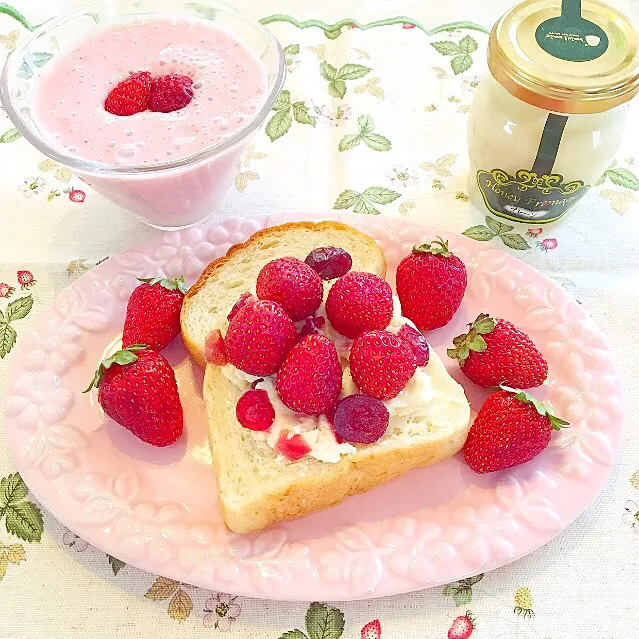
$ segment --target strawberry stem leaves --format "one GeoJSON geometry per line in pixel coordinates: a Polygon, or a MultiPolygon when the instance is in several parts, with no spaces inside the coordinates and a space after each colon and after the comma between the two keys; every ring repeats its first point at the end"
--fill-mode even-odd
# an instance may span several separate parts
{"type": "Polygon", "coordinates": [[[524,391],[501,385],[499,389],[514,394],[516,399],[525,403],[531,404],[536,410],[539,415],[546,416],[549,420],[554,431],[555,430],[560,430],[570,425],[568,422],[552,414],[544,404],[540,401],[524,391]]]}
{"type": "Polygon", "coordinates": [[[147,283],[150,285],[158,284],[168,290],[178,290],[184,294],[186,294],[188,289],[187,288],[183,276],[174,279],[161,276],[154,278],[136,278],[141,282],[147,283]]]}
{"type": "Polygon", "coordinates": [[[458,359],[461,367],[464,364],[471,351],[480,352],[486,351],[487,347],[485,340],[482,336],[491,332],[496,327],[496,320],[483,312],[470,324],[468,324],[469,332],[458,336],[453,339],[454,348],[448,349],[447,352],[448,356],[454,359],[458,359]]]}
{"type": "Polygon", "coordinates": [[[449,250],[448,241],[444,241],[441,237],[437,237],[433,242],[414,246],[413,251],[415,253],[430,253],[434,255],[439,255],[443,257],[449,257],[454,254],[449,250]]]}
{"type": "Polygon", "coordinates": [[[93,388],[99,388],[102,382],[105,370],[116,364],[123,366],[134,362],[138,360],[137,351],[148,349],[149,347],[143,344],[136,344],[120,350],[101,362],[89,386],[83,393],[87,393],[93,388]]]}

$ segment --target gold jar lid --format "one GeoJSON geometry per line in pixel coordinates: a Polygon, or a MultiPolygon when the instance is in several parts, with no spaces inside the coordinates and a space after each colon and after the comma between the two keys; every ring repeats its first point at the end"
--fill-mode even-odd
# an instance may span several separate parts
{"type": "Polygon", "coordinates": [[[491,75],[514,96],[528,103],[550,111],[570,114],[603,112],[628,101],[639,92],[639,41],[635,25],[619,11],[597,0],[526,0],[501,17],[491,31],[488,48],[488,63],[491,75]]]}

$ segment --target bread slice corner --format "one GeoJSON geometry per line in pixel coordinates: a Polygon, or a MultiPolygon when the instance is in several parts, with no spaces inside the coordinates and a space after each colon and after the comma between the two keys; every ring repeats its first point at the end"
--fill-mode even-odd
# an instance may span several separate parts
{"type": "Polygon", "coordinates": [[[432,353],[426,369],[433,377],[434,402],[444,397],[454,400],[449,415],[451,421],[443,426],[418,413],[402,424],[389,429],[382,439],[371,445],[356,445],[356,452],[342,457],[338,463],[328,463],[308,457],[291,464],[253,437],[251,432],[240,425],[235,416],[235,404],[245,390],[232,383],[219,366],[207,364],[204,382],[204,394],[212,456],[225,522],[232,531],[240,534],[260,530],[271,524],[296,518],[336,505],[349,496],[362,493],[405,474],[412,469],[437,463],[459,452],[467,437],[470,419],[470,408],[462,388],[446,371],[443,363],[436,353],[432,353]]]}

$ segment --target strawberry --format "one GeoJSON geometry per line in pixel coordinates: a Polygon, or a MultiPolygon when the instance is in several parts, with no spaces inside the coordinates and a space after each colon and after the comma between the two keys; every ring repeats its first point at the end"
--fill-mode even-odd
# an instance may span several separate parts
{"type": "Polygon", "coordinates": [[[474,617],[470,611],[466,611],[465,615],[455,618],[448,632],[448,639],[467,639],[472,635],[474,628],[474,617]]]}
{"type": "Polygon", "coordinates": [[[193,82],[191,78],[187,76],[176,74],[171,74],[155,78],[151,81],[149,98],[148,99],[148,107],[151,111],[168,113],[181,109],[190,103],[194,95],[192,86],[193,82]]]}
{"type": "Polygon", "coordinates": [[[371,331],[363,334],[354,341],[350,354],[350,367],[353,380],[361,391],[377,399],[386,400],[396,397],[405,387],[415,373],[417,366],[416,358],[411,345],[405,340],[386,331],[371,331]]]}
{"type": "Polygon", "coordinates": [[[225,347],[229,361],[237,368],[249,374],[259,376],[272,375],[279,369],[287,355],[297,340],[297,331],[294,323],[281,306],[275,302],[258,300],[246,304],[238,311],[230,322],[225,339],[225,347]]]}
{"type": "Polygon", "coordinates": [[[151,88],[151,74],[147,71],[132,73],[129,77],[117,84],[108,94],[104,104],[105,110],[117,116],[129,116],[147,109],[151,88]]]}
{"type": "Polygon", "coordinates": [[[276,443],[275,450],[292,462],[298,461],[312,450],[304,438],[299,434],[295,434],[289,437],[291,434],[289,430],[284,430],[280,435],[278,442],[276,443]]]}
{"type": "Polygon", "coordinates": [[[377,619],[368,623],[362,628],[361,633],[361,639],[381,639],[381,626],[380,621],[377,619]]]}
{"type": "Polygon", "coordinates": [[[323,297],[323,285],[320,276],[308,265],[298,259],[290,257],[284,257],[269,262],[261,269],[256,282],[257,298],[271,300],[279,303],[294,321],[302,320],[315,312],[321,304],[323,297]]]}
{"type": "Polygon", "coordinates": [[[416,359],[417,365],[418,366],[422,367],[427,365],[429,360],[429,346],[427,341],[421,332],[420,332],[408,323],[403,325],[397,334],[399,338],[403,339],[410,344],[416,359]]]}
{"type": "Polygon", "coordinates": [[[256,301],[256,298],[252,294],[247,291],[241,295],[235,303],[231,310],[227,316],[229,324],[233,318],[241,308],[250,302],[256,301]]]}
{"type": "Polygon", "coordinates": [[[363,272],[350,272],[335,281],[330,290],[325,305],[327,317],[335,329],[344,336],[353,339],[364,331],[378,329],[385,329],[391,321],[393,310],[392,291],[388,283],[376,275],[363,272]]]}
{"type": "Polygon", "coordinates": [[[17,271],[17,280],[21,285],[21,289],[27,289],[36,284],[36,279],[35,281],[33,274],[29,271],[25,270],[17,271]]]}
{"type": "Polygon", "coordinates": [[[6,283],[0,283],[0,298],[8,298],[12,296],[15,291],[15,288],[6,283]]]}
{"type": "Polygon", "coordinates": [[[260,390],[252,389],[247,391],[241,396],[236,405],[236,416],[239,423],[245,428],[256,431],[265,431],[269,429],[273,422],[275,417],[275,412],[266,390],[258,389],[260,390]]]}
{"type": "Polygon", "coordinates": [[[220,329],[215,329],[208,334],[205,340],[205,360],[207,363],[211,363],[222,366],[228,363],[228,359],[222,335],[220,329]]]}
{"type": "Polygon", "coordinates": [[[565,421],[551,414],[543,404],[525,392],[503,386],[502,389],[489,395],[476,417],[470,429],[463,451],[466,463],[478,473],[486,473],[504,469],[528,462],[544,450],[550,442],[552,431],[561,429],[569,424],[565,421]]]}
{"type": "Polygon", "coordinates": [[[183,430],[183,414],[174,373],[168,362],[163,356],[144,345],[136,344],[117,352],[110,357],[101,362],[90,385],[84,392],[88,392],[94,387],[99,388],[98,401],[106,414],[146,443],[160,447],[171,445],[180,438],[183,430]]]}
{"type": "Polygon", "coordinates": [[[68,192],[69,201],[70,199],[72,202],[81,203],[85,201],[86,195],[84,191],[77,189],[73,189],[68,192]]]}
{"type": "Polygon", "coordinates": [[[180,332],[180,314],[184,297],[187,290],[183,278],[173,279],[161,277],[155,278],[137,278],[143,283],[134,290],[128,301],[124,326],[122,342],[125,348],[133,344],[145,344],[158,352],[164,349],[180,332]]]}
{"type": "Polygon", "coordinates": [[[342,390],[342,369],[336,347],[325,335],[313,334],[305,337],[293,347],[281,367],[276,377],[276,390],[283,403],[290,409],[304,414],[315,415],[330,410],[336,403],[342,390]]]}
{"type": "Polygon", "coordinates": [[[446,326],[460,306],[467,284],[467,273],[463,262],[448,249],[448,242],[439,238],[431,243],[415,247],[412,253],[401,261],[397,269],[396,282],[397,293],[402,307],[402,314],[413,322],[422,332],[446,326]]]}
{"type": "Polygon", "coordinates": [[[501,319],[494,319],[486,314],[480,314],[473,323],[468,325],[469,332],[453,338],[454,348],[448,349],[447,354],[454,359],[458,359],[462,371],[472,382],[484,387],[492,387],[503,385],[519,388],[531,388],[541,385],[546,379],[548,372],[548,364],[529,337],[508,321],[501,319]]]}

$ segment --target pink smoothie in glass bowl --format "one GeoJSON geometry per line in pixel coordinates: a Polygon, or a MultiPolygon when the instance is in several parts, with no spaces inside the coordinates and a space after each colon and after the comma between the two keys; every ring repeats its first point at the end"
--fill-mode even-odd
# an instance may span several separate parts
{"type": "Polygon", "coordinates": [[[231,8],[213,0],[214,21],[188,14],[190,4],[172,0],[95,0],[84,8],[46,24],[12,55],[2,74],[1,99],[17,128],[40,150],[69,168],[85,182],[150,225],[162,228],[181,228],[210,217],[231,184],[238,162],[254,133],[264,121],[283,85],[285,66],[281,47],[265,28],[231,8]],[[128,116],[116,116],[105,109],[105,100],[110,91],[133,72],[148,71],[155,77],[177,74],[191,78],[194,97],[184,108],[168,113],[145,111],[128,116]],[[61,41],[61,50],[44,66],[32,61],[52,34],[61,41]],[[157,13],[152,8],[174,7],[181,11],[157,13]],[[25,79],[24,65],[32,70],[25,79]],[[149,7],[149,12],[140,11],[141,4],[149,7]]]}
{"type": "Polygon", "coordinates": [[[229,138],[254,117],[264,103],[267,85],[266,73],[259,60],[246,46],[210,21],[196,18],[159,17],[129,20],[98,29],[69,50],[57,56],[47,65],[34,89],[32,108],[43,137],[61,151],[83,159],[115,165],[145,165],[184,158],[229,138]],[[132,72],[149,71],[154,77],[177,73],[193,79],[193,99],[185,108],[169,113],[146,111],[129,116],[113,115],[105,110],[105,99],[110,90],[132,72]]]}

